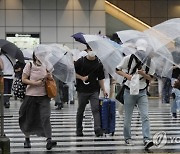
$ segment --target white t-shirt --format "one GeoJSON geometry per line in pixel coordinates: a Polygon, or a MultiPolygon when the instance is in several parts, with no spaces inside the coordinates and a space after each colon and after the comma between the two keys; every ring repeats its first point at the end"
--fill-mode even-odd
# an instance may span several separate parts
{"type": "MultiPolygon", "coordinates": [[[[125,56],[116,68],[122,70],[127,73],[128,71],[128,66],[129,60],[131,55],[127,55],[129,56],[125,56]]],[[[141,74],[140,76],[139,74],[139,79],[142,79],[140,80],[139,81],[139,89],[143,89],[145,88],[147,84],[146,83],[146,79],[142,78],[141,74]]],[[[154,75],[155,71],[155,64],[151,58],[151,62],[150,67],[148,73],[150,75],[154,75]]],[[[130,70],[129,69],[129,74],[131,73],[133,69],[136,65],[136,63],[135,59],[133,59],[130,70]]],[[[130,82],[128,79],[124,84],[128,86],[129,87],[130,82]]],[[[142,68],[145,72],[146,67],[145,63],[142,67],[142,68]]]]}
{"type": "Polygon", "coordinates": [[[1,60],[2,59],[4,67],[3,70],[3,74],[6,75],[13,75],[11,76],[4,76],[4,78],[9,79],[13,79],[14,77],[14,70],[13,66],[15,62],[15,58],[14,60],[13,58],[9,56],[8,55],[9,59],[4,55],[2,55],[4,54],[0,55],[1,60]],[[10,58],[11,62],[9,60],[10,58]],[[12,65],[11,63],[12,61],[12,65]]]}

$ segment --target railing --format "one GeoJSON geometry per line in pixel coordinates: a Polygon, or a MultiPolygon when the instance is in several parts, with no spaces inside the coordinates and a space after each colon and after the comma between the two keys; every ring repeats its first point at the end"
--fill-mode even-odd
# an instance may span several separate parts
{"type": "Polygon", "coordinates": [[[109,14],[118,19],[129,26],[136,30],[143,31],[147,29],[152,28],[150,26],[138,19],[129,14],[123,10],[119,8],[111,3],[107,1],[105,1],[105,11],[109,14]]]}

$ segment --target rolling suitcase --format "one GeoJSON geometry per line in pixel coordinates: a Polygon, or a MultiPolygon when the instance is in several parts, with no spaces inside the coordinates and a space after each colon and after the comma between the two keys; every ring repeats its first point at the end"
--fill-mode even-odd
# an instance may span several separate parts
{"type": "Polygon", "coordinates": [[[100,108],[101,122],[101,126],[104,131],[105,134],[110,134],[110,132],[112,136],[114,135],[115,131],[115,122],[116,118],[115,120],[116,114],[116,104],[114,100],[106,98],[102,98],[104,99],[100,99],[100,108]]]}

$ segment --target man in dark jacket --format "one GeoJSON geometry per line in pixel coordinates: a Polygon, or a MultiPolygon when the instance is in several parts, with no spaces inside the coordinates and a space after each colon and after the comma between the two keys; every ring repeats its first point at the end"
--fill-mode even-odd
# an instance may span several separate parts
{"type": "Polygon", "coordinates": [[[93,52],[89,46],[87,46],[87,50],[86,50],[88,54],[86,57],[82,57],[75,62],[75,67],[77,83],[76,88],[78,96],[78,106],[76,120],[76,135],[79,136],[83,136],[83,126],[82,128],[83,117],[84,111],[87,104],[90,100],[91,108],[94,120],[94,127],[95,135],[98,137],[103,135],[103,131],[101,129],[100,115],[99,108],[99,97],[100,87],[103,92],[105,97],[107,94],[104,87],[104,83],[103,79],[105,78],[104,76],[104,72],[102,63],[100,61],[96,56],[94,50],[93,52]]]}

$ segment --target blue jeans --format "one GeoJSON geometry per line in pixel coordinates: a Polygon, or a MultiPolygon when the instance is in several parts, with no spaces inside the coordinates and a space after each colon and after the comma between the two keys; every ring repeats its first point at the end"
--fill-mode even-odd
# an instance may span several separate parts
{"type": "Polygon", "coordinates": [[[146,90],[144,90],[140,91],[138,95],[130,95],[130,91],[127,89],[125,89],[124,94],[124,108],[125,112],[124,121],[124,136],[125,140],[127,139],[131,139],[131,122],[132,118],[133,110],[135,106],[136,105],[137,105],[139,110],[142,122],[142,132],[144,140],[145,142],[148,139],[150,139],[150,128],[148,112],[148,100],[146,92],[146,90]]]}

